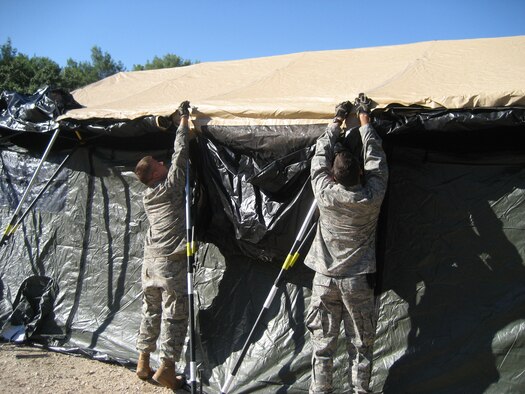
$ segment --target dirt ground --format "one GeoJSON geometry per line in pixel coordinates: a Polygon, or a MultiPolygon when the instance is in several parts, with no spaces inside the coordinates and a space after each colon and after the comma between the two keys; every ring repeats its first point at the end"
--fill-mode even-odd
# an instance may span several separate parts
{"type": "MultiPolygon", "coordinates": [[[[40,393],[44,394],[91,393],[175,393],[172,390],[155,385],[153,381],[145,382],[137,378],[134,371],[125,367],[83,357],[46,350],[38,347],[22,346],[0,342],[0,393],[40,393]]],[[[189,388],[176,390],[177,394],[184,394],[189,392],[189,388]]]]}

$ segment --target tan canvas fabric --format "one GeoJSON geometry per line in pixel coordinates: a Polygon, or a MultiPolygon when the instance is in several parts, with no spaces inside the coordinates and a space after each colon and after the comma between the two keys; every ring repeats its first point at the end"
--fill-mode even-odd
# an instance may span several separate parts
{"type": "Polygon", "coordinates": [[[153,114],[170,115],[181,101],[188,100],[198,109],[192,113],[196,124],[209,122],[224,124],[322,123],[333,116],[335,105],[340,101],[352,99],[360,92],[364,92],[382,107],[394,103],[405,105],[420,105],[430,108],[451,108],[513,106],[525,106],[525,36],[449,41],[434,41],[411,44],[358,49],[308,52],[280,56],[231,61],[202,63],[179,68],[120,73],[76,91],[72,95],[86,108],[69,111],[64,117],[78,119],[103,118],[130,119],[153,114]]]}

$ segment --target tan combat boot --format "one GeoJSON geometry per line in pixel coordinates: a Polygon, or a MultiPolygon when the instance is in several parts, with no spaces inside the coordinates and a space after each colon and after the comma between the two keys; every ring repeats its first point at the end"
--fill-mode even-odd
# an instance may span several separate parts
{"type": "Polygon", "coordinates": [[[139,355],[139,359],[138,360],[136,373],[139,378],[143,380],[146,380],[152,377],[154,372],[153,371],[150,367],[150,354],[148,353],[142,353],[142,351],[139,355]]]}
{"type": "Polygon", "coordinates": [[[163,386],[174,390],[182,387],[184,383],[184,378],[176,375],[174,362],[170,360],[164,359],[163,360],[159,368],[153,376],[153,380],[163,386]]]}

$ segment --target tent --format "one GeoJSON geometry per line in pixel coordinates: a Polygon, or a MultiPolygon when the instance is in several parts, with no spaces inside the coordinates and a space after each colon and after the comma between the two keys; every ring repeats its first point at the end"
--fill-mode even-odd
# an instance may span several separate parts
{"type": "MultiPolygon", "coordinates": [[[[523,392],[525,384],[525,143],[525,36],[488,39],[425,42],[406,45],[335,51],[310,52],[264,58],[200,64],[170,69],[120,73],[71,93],[46,88],[29,98],[5,91],[0,102],[1,157],[0,222],[3,229],[17,227],[0,249],[0,320],[4,332],[54,347],[133,365],[137,357],[134,345],[140,319],[142,242],[147,224],[141,204],[142,186],[131,172],[138,159],[146,154],[169,159],[174,135],[156,128],[155,117],[170,115],[182,100],[191,100],[194,135],[191,154],[196,184],[197,237],[200,242],[195,273],[199,376],[206,392],[217,392],[234,364],[311,203],[308,169],[316,140],[333,116],[335,104],[364,92],[375,101],[374,123],[383,140],[391,174],[378,228],[377,324],[372,382],[374,392],[396,393],[523,392]],[[11,219],[37,167],[40,173],[21,211],[47,185],[21,223],[14,227],[11,219]]],[[[313,273],[298,261],[280,289],[237,374],[231,392],[308,392],[311,344],[304,323],[313,273]]],[[[348,389],[343,338],[335,365],[335,380],[342,392],[348,389]]],[[[187,368],[188,353],[179,368],[187,368]]],[[[356,127],[348,122],[349,137],[356,127]]]]}

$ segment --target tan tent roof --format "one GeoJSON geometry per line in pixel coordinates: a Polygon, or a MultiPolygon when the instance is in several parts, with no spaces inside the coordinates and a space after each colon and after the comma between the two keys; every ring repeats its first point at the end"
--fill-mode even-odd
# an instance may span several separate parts
{"type": "Polygon", "coordinates": [[[352,99],[360,92],[365,92],[380,106],[396,103],[407,105],[420,105],[430,108],[451,108],[514,106],[525,106],[525,36],[503,38],[425,42],[406,45],[300,53],[280,56],[231,61],[202,63],[178,68],[120,73],[73,92],[74,98],[87,108],[69,111],[65,117],[79,119],[102,118],[131,119],[151,114],[170,115],[180,102],[187,99],[198,109],[192,112],[197,123],[208,122],[224,124],[279,123],[318,123],[332,117],[335,105],[341,101],[352,99]]]}

